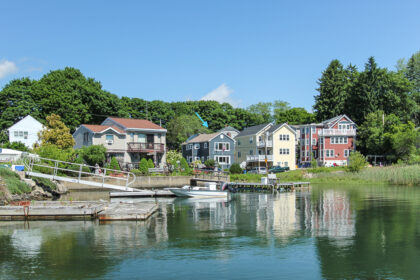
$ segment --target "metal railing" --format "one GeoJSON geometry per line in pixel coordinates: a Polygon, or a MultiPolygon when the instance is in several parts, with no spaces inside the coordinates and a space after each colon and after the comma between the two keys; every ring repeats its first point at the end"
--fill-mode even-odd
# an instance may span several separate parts
{"type": "Polygon", "coordinates": [[[318,131],[319,136],[355,136],[356,134],[356,130],[354,129],[343,130],[339,129],[323,129],[318,131]]]}
{"type": "Polygon", "coordinates": [[[266,141],[268,142],[263,141],[259,141],[257,144],[258,149],[259,148],[262,148],[267,146],[268,147],[272,147],[273,145],[273,141],[271,140],[266,141]]]}
{"type": "MultiPolygon", "coordinates": [[[[265,155],[247,155],[247,161],[264,161],[266,157],[265,155]]],[[[267,155],[267,160],[269,161],[273,161],[273,155],[267,155]]]]}
{"type": "Polygon", "coordinates": [[[116,189],[127,191],[135,191],[135,189],[128,187],[135,182],[136,177],[133,173],[124,171],[116,170],[108,168],[103,168],[96,166],[91,166],[83,164],[74,163],[51,159],[30,156],[26,156],[24,160],[25,171],[27,175],[41,177],[55,180],[64,181],[88,185],[107,188],[116,189]],[[112,184],[108,181],[113,181],[118,184],[112,184]],[[91,180],[86,180],[87,176],[91,180]]]}
{"type": "Polygon", "coordinates": [[[150,143],[134,142],[130,142],[128,143],[127,144],[127,151],[130,152],[148,152],[152,151],[164,153],[164,144],[160,143],[150,143]]]}

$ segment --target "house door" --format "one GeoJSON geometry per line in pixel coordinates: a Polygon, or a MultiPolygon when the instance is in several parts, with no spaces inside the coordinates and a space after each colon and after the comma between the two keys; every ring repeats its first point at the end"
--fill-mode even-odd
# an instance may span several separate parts
{"type": "Polygon", "coordinates": [[[147,148],[150,149],[154,149],[153,145],[154,143],[154,134],[147,134],[147,148]]]}

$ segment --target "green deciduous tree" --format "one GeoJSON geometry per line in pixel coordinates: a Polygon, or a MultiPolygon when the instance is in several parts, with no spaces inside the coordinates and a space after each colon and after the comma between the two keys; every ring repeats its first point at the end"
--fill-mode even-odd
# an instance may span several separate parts
{"type": "Polygon", "coordinates": [[[102,145],[93,145],[89,146],[85,146],[78,150],[77,152],[84,162],[89,165],[94,166],[97,164],[101,166],[103,166],[104,163],[106,159],[106,148],[102,145]]]}
{"type": "Polygon", "coordinates": [[[118,170],[120,170],[120,167],[118,161],[115,157],[112,157],[109,164],[109,169],[118,170]]]}
{"type": "Polygon", "coordinates": [[[240,174],[242,173],[242,169],[238,163],[234,163],[230,166],[229,170],[231,174],[240,174]]]}
{"type": "Polygon", "coordinates": [[[210,132],[209,130],[203,126],[200,120],[195,116],[181,115],[183,116],[176,117],[168,123],[167,128],[168,131],[167,136],[167,143],[168,147],[172,149],[179,150],[181,143],[185,142],[189,137],[195,134],[204,133],[210,132]]]}
{"type": "Polygon", "coordinates": [[[315,121],[315,117],[314,114],[308,112],[303,108],[293,108],[285,111],[277,111],[274,116],[276,123],[285,123],[292,124],[292,125],[313,123],[315,121]]]}
{"type": "Polygon", "coordinates": [[[50,115],[52,116],[47,116],[46,121],[47,119],[47,124],[46,128],[42,130],[39,134],[39,138],[41,142],[41,145],[50,144],[56,145],[58,148],[65,149],[73,147],[75,143],[74,139],[70,133],[70,129],[61,121],[61,117],[55,114],[50,115]]]}
{"type": "Polygon", "coordinates": [[[148,162],[148,168],[155,168],[155,166],[152,159],[149,159],[148,162]]]}
{"type": "Polygon", "coordinates": [[[145,175],[149,173],[148,169],[149,167],[148,162],[146,158],[142,158],[140,161],[139,165],[139,169],[142,174],[145,175]]]}

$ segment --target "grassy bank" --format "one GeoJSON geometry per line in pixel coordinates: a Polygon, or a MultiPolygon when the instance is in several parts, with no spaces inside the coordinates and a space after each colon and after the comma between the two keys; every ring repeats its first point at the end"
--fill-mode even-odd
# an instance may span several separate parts
{"type": "MultiPolygon", "coordinates": [[[[409,166],[401,165],[393,165],[395,166],[383,167],[375,167],[367,168],[357,173],[346,172],[344,167],[339,167],[307,169],[302,169],[276,174],[277,177],[282,181],[308,181],[312,183],[333,184],[382,184],[405,185],[420,185],[420,165],[413,165],[409,166]]],[[[266,176],[261,174],[233,174],[229,176],[231,181],[246,182],[261,182],[261,177],[266,176]]]]}
{"type": "Polygon", "coordinates": [[[19,194],[26,193],[31,191],[31,189],[25,182],[21,181],[19,175],[12,171],[6,168],[1,168],[0,171],[0,176],[2,180],[5,183],[6,187],[11,194],[19,194]]]}

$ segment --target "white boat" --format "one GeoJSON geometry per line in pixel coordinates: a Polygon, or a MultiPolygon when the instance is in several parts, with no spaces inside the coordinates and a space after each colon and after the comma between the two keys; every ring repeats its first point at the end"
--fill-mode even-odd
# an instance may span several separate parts
{"type": "Polygon", "coordinates": [[[181,188],[168,188],[167,190],[171,191],[174,194],[179,197],[220,197],[227,198],[229,193],[226,191],[221,190],[217,190],[216,183],[206,183],[206,187],[197,187],[185,186],[181,188]]]}

